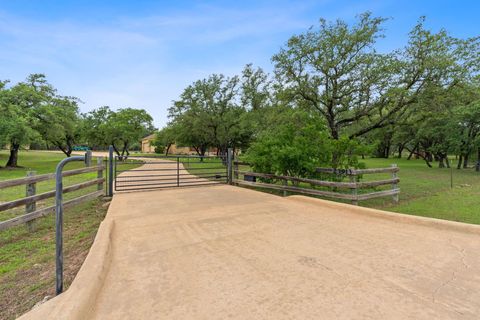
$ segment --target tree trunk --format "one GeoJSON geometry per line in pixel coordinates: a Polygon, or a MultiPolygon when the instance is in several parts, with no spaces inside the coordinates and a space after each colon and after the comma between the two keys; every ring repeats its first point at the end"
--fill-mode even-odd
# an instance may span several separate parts
{"type": "Polygon", "coordinates": [[[195,150],[198,156],[200,156],[200,152],[198,147],[194,146],[193,147],[195,150]]]}
{"type": "Polygon", "coordinates": [[[463,168],[468,168],[469,156],[469,155],[467,152],[464,156],[463,163],[463,168]]]}
{"type": "Polygon", "coordinates": [[[410,152],[409,157],[408,155],[407,160],[411,160],[412,156],[414,155],[417,148],[418,148],[418,143],[417,146],[416,144],[410,152]]]}
{"type": "Polygon", "coordinates": [[[449,156],[445,153],[441,153],[437,155],[439,164],[439,168],[450,168],[450,163],[448,157],[449,156]]]}
{"type": "Polygon", "coordinates": [[[114,150],[118,157],[119,155],[120,157],[120,153],[118,149],[115,144],[116,143],[111,142],[113,143],[111,144],[114,150]]]}
{"type": "Polygon", "coordinates": [[[433,157],[431,153],[427,151],[425,153],[425,159],[429,161],[427,162],[431,162],[433,161],[433,157]]]}
{"type": "Polygon", "coordinates": [[[70,157],[72,153],[73,149],[74,140],[70,138],[68,138],[67,141],[67,157],[70,157]]]}
{"type": "MultiPolygon", "coordinates": [[[[197,146],[199,147],[194,146],[193,147],[195,150],[197,154],[197,155],[201,157],[200,160],[202,163],[204,159],[203,157],[204,157],[207,150],[207,147],[205,146],[197,146]]],[[[218,150],[217,151],[218,153],[218,150]]]]}
{"type": "Polygon", "coordinates": [[[169,151],[172,145],[172,143],[169,143],[165,149],[165,156],[168,156],[169,151]]]}
{"type": "Polygon", "coordinates": [[[122,152],[120,158],[121,161],[123,161],[127,159],[129,154],[128,149],[128,142],[124,142],[122,152]],[[126,152],[126,157],[125,155],[126,152]]]}
{"type": "Polygon", "coordinates": [[[205,154],[207,150],[207,147],[205,146],[201,146],[200,149],[201,162],[205,161],[204,160],[205,154]]]}
{"type": "MultiPolygon", "coordinates": [[[[428,167],[431,168],[432,166],[430,162],[428,157],[427,156],[422,154],[417,151],[416,152],[416,147],[410,151],[412,155],[414,153],[417,158],[420,157],[423,159],[428,167]]],[[[411,154],[409,157],[410,158],[411,154]]]]}
{"type": "Polygon", "coordinates": [[[54,143],[54,145],[55,145],[68,157],[70,157],[72,152],[72,148],[68,146],[66,147],[68,148],[64,148],[62,144],[60,143],[54,143]]]}
{"type": "Polygon", "coordinates": [[[390,142],[388,142],[385,148],[384,158],[388,159],[389,158],[391,145],[390,142]]]}
{"type": "Polygon", "coordinates": [[[407,160],[411,160],[412,157],[414,153],[414,150],[412,150],[411,152],[410,150],[409,157],[408,155],[407,160]]]}
{"type": "Polygon", "coordinates": [[[398,147],[398,156],[397,156],[399,159],[402,158],[403,148],[404,150],[404,144],[399,144],[398,147]]]}
{"type": "Polygon", "coordinates": [[[439,168],[445,168],[444,158],[442,157],[438,157],[439,168]]]}
{"type": "Polygon", "coordinates": [[[458,158],[457,169],[461,169],[461,167],[463,159],[463,154],[460,154],[458,158]]]}
{"type": "Polygon", "coordinates": [[[339,134],[338,129],[335,123],[335,121],[332,117],[328,117],[327,122],[329,126],[331,133],[332,138],[335,140],[339,140],[339,134]]]}
{"type": "Polygon", "coordinates": [[[423,158],[429,168],[432,168],[432,166],[429,160],[425,157],[423,158]]]}
{"type": "Polygon", "coordinates": [[[478,172],[480,172],[480,145],[477,149],[477,158],[476,169],[474,169],[478,172]]]}
{"type": "Polygon", "coordinates": [[[15,143],[12,143],[10,149],[10,155],[6,165],[6,167],[17,167],[18,157],[18,152],[20,145],[15,143]]]}

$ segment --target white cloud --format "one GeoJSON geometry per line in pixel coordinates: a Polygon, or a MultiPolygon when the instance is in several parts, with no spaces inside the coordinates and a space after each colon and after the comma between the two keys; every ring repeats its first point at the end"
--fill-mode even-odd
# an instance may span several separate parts
{"type": "Polygon", "coordinates": [[[30,20],[0,12],[0,71],[0,79],[23,80],[29,73],[40,72],[45,73],[50,81],[62,94],[77,96],[86,103],[80,107],[84,112],[101,105],[143,107],[152,114],[158,127],[166,122],[166,110],[186,85],[197,79],[214,72],[229,74],[239,72],[245,63],[269,60],[272,43],[279,47],[287,38],[278,43],[278,36],[304,29],[314,22],[304,19],[302,13],[308,6],[272,6],[255,9],[242,9],[238,10],[200,5],[187,11],[162,15],[154,14],[132,18],[119,17],[113,20],[86,24],[81,21],[68,19],[53,21],[30,20]]]}

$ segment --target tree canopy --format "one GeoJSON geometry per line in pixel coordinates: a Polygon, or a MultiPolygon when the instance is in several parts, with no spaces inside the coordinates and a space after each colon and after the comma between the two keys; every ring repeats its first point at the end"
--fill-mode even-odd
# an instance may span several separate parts
{"type": "Polygon", "coordinates": [[[0,145],[5,145],[9,147],[10,153],[6,166],[15,168],[18,164],[18,152],[21,147],[28,146],[31,142],[42,141],[48,146],[61,150],[66,156],[70,156],[76,144],[87,144],[93,147],[100,147],[104,148],[110,144],[114,145],[119,155],[127,153],[132,143],[137,143],[143,136],[154,131],[153,120],[145,110],[141,109],[125,108],[114,111],[105,106],[84,115],[80,114],[79,105],[80,100],[74,97],[60,95],[54,87],[48,82],[44,74],[31,74],[25,81],[8,87],[8,81],[0,81],[0,145]]]}
{"type": "MultiPolygon", "coordinates": [[[[248,63],[239,75],[211,74],[188,85],[168,109],[169,123],[158,132],[154,143],[157,152],[168,153],[172,144],[192,147],[202,156],[211,148],[224,155],[229,147],[245,154],[258,170],[274,171],[281,174],[308,175],[316,164],[337,167],[359,166],[358,156],[390,157],[394,154],[400,158],[408,151],[408,158],[422,158],[429,167],[437,160],[439,168],[451,166],[451,155],[456,155],[457,168],[468,168],[475,156],[480,171],[480,37],[462,39],[454,37],[446,30],[432,31],[426,27],[426,18],[421,16],[408,34],[408,40],[404,46],[389,51],[379,49],[379,41],[385,37],[384,28],[386,19],[367,12],[359,15],[352,24],[342,20],[328,21],[322,18],[317,25],[291,37],[272,58],[274,72],[270,73],[248,63]]],[[[32,74],[23,82],[13,85],[0,81],[0,143],[10,146],[9,166],[15,166],[19,148],[39,139],[70,156],[74,145],[79,143],[100,149],[112,144],[118,156],[125,156],[141,138],[155,131],[152,118],[145,110],[126,107],[114,109],[104,106],[84,114],[79,113],[79,99],[59,94],[43,74],[32,74]]]]}
{"type": "Polygon", "coordinates": [[[480,158],[478,143],[478,103],[480,60],[480,37],[464,39],[454,38],[445,30],[434,32],[425,27],[426,17],[421,17],[409,33],[408,42],[402,47],[388,52],[378,50],[378,41],[385,37],[384,24],[387,19],[367,13],[360,14],[352,25],[340,19],[332,22],[324,19],[303,33],[291,37],[280,51],[272,57],[274,72],[270,75],[248,63],[240,76],[211,75],[188,86],[169,110],[170,123],[166,127],[175,126],[168,140],[195,147],[202,155],[208,147],[215,147],[224,152],[227,147],[240,148],[248,153],[249,159],[261,161],[261,155],[290,148],[306,151],[296,134],[304,134],[314,118],[318,123],[314,130],[323,141],[311,142],[317,156],[309,158],[311,163],[322,162],[329,153],[329,165],[336,167],[357,165],[354,155],[388,157],[396,150],[400,157],[405,149],[410,155],[423,158],[429,166],[436,159],[440,167],[449,166],[448,155],[456,154],[466,168],[470,156],[477,150],[480,158]],[[302,113],[303,124],[297,127],[271,115],[289,114],[290,121],[297,121],[302,113]],[[285,145],[288,140],[291,146],[285,145]]]}

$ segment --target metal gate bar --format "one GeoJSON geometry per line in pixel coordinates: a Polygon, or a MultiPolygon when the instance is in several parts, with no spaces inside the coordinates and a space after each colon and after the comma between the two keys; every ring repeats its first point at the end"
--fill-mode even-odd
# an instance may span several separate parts
{"type": "Polygon", "coordinates": [[[215,157],[185,156],[151,156],[115,157],[114,169],[115,191],[126,191],[182,187],[212,185],[222,183],[227,183],[229,175],[227,162],[225,157],[215,157]]]}

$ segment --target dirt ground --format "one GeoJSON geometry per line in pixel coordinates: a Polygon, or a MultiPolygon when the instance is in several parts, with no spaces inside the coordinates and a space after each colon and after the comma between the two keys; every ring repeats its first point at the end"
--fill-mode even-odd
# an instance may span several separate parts
{"type": "Polygon", "coordinates": [[[69,290],[28,313],[20,319],[294,319],[477,319],[480,312],[480,229],[476,226],[401,215],[298,196],[284,198],[233,186],[212,186],[116,194],[87,259],[69,290]]]}

